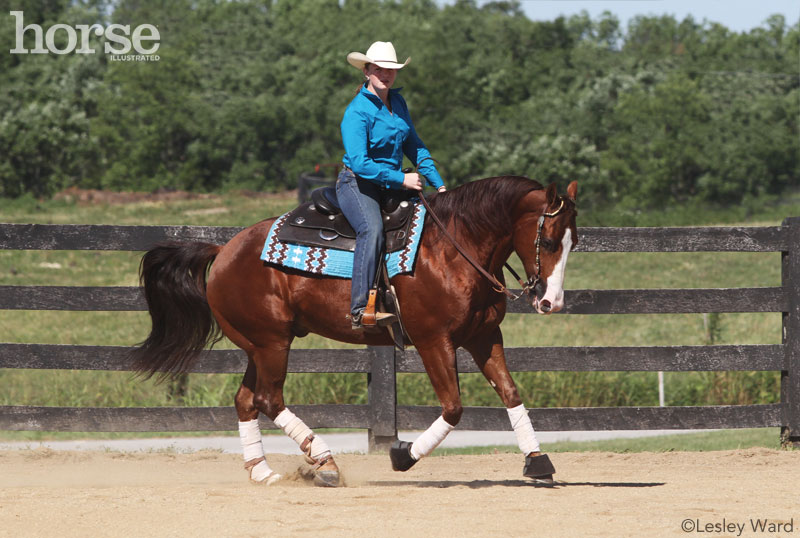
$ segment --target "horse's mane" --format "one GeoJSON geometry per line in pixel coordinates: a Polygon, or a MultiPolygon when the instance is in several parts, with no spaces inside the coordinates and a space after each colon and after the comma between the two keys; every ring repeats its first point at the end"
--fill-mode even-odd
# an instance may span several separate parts
{"type": "Polygon", "coordinates": [[[541,184],[526,177],[514,176],[499,176],[471,182],[445,193],[437,194],[431,197],[430,204],[431,208],[444,224],[456,218],[456,226],[463,226],[467,233],[476,238],[491,236],[504,236],[511,233],[513,224],[511,215],[514,204],[531,191],[544,189],[541,184]]]}

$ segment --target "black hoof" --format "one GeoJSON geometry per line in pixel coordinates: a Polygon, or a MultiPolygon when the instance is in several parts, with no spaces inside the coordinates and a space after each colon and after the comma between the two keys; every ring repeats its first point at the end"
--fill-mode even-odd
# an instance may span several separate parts
{"type": "Polygon", "coordinates": [[[555,473],[555,469],[546,453],[536,456],[526,456],[525,463],[523,470],[523,476],[534,479],[535,482],[545,484],[553,484],[553,479],[552,475],[555,473]]]}
{"type": "Polygon", "coordinates": [[[552,475],[548,475],[548,477],[544,478],[532,478],[532,486],[539,488],[555,488],[556,485],[552,475]]]}
{"type": "Polygon", "coordinates": [[[395,471],[406,471],[412,467],[417,461],[411,455],[410,451],[412,444],[411,442],[397,440],[392,445],[390,451],[390,457],[392,465],[392,469],[395,471]]]}

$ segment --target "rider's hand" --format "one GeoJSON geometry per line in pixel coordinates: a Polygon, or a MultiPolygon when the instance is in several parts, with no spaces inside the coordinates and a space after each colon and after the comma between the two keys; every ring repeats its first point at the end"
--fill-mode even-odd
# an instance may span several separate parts
{"type": "Polygon", "coordinates": [[[404,175],[403,186],[408,189],[413,190],[422,191],[422,182],[420,177],[418,173],[406,173],[404,175]]]}
{"type": "Polygon", "coordinates": [[[437,191],[441,193],[442,192],[446,192],[447,188],[443,185],[438,188],[437,191]]]}

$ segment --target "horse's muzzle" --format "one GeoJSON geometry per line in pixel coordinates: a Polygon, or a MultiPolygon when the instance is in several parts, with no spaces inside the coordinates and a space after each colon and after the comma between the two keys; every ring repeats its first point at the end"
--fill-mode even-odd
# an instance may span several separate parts
{"type": "Polygon", "coordinates": [[[537,298],[539,297],[533,299],[532,305],[534,309],[537,313],[544,314],[551,314],[560,311],[564,307],[563,301],[561,301],[556,298],[555,303],[548,298],[537,298]]]}
{"type": "Polygon", "coordinates": [[[551,312],[553,306],[550,300],[544,298],[546,294],[547,288],[546,283],[540,280],[533,288],[534,295],[532,305],[535,311],[542,314],[546,314],[551,312]]]}

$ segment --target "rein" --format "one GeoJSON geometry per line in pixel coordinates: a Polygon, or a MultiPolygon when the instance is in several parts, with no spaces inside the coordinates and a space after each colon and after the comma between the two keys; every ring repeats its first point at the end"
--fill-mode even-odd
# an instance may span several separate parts
{"type": "MultiPolygon", "coordinates": [[[[496,292],[503,293],[512,300],[518,300],[522,295],[517,295],[512,292],[493,275],[486,270],[466,252],[450,233],[429,205],[422,192],[420,192],[420,198],[427,211],[448,240],[452,243],[456,250],[483,276],[489,281],[496,292]]],[[[504,267],[515,277],[522,287],[522,291],[530,296],[541,280],[540,275],[540,255],[541,235],[545,217],[556,217],[564,208],[564,201],[562,197],[560,206],[553,212],[545,212],[539,217],[537,235],[535,243],[536,251],[536,273],[524,282],[508,263],[504,263],[504,267]]],[[[438,162],[431,157],[427,157],[419,162],[429,159],[438,162]]],[[[416,173],[420,162],[417,166],[412,170],[416,173]]],[[[407,169],[403,172],[411,172],[411,169],[407,169]]]]}

